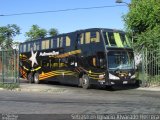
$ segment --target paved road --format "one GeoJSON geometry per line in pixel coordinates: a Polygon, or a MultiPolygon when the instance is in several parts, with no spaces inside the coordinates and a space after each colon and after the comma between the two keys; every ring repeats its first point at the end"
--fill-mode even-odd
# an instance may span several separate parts
{"type": "Polygon", "coordinates": [[[60,92],[49,92],[51,93],[43,92],[25,92],[21,91],[19,92],[15,91],[11,91],[1,90],[0,93],[0,113],[17,114],[113,114],[111,113],[118,114],[160,114],[160,92],[146,91],[141,91],[134,89],[119,89],[115,91],[111,91],[98,89],[93,89],[85,90],[81,88],[68,86],[51,85],[49,85],[64,90],[60,92]]]}

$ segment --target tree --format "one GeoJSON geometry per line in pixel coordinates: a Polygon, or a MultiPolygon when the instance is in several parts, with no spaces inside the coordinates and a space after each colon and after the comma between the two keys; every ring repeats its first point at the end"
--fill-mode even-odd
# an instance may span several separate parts
{"type": "Polygon", "coordinates": [[[138,67],[139,67],[140,71],[139,73],[141,74],[141,72],[143,77],[142,82],[143,84],[155,82],[155,79],[158,85],[160,82],[160,81],[156,80],[158,78],[159,80],[160,75],[158,69],[159,71],[160,64],[159,60],[160,56],[160,53],[158,48],[160,48],[160,4],[160,0],[132,0],[130,5],[129,6],[129,13],[126,15],[124,17],[125,25],[126,23],[127,32],[134,36],[134,45],[136,55],[138,53],[143,56],[141,60],[141,62],[138,67]]]}
{"type": "Polygon", "coordinates": [[[50,37],[58,35],[59,33],[57,29],[53,28],[52,28],[48,31],[49,35],[50,36],[52,36],[50,37]]]}
{"type": "Polygon", "coordinates": [[[59,34],[57,29],[53,28],[52,28],[47,32],[47,30],[41,28],[37,25],[32,25],[31,30],[30,28],[29,32],[26,32],[26,36],[28,37],[27,41],[35,40],[38,39],[43,38],[47,36],[47,33],[48,33],[50,37],[54,36],[59,34]]]}
{"type": "Polygon", "coordinates": [[[32,25],[31,30],[30,28],[29,32],[26,32],[26,36],[29,38],[27,40],[29,41],[38,39],[46,37],[47,33],[47,30],[41,28],[37,25],[32,25]]]}
{"type": "Polygon", "coordinates": [[[159,41],[160,39],[160,2],[159,0],[132,0],[130,5],[129,8],[129,12],[128,14],[124,16],[124,19],[128,34],[129,33],[130,33],[130,36],[134,35],[134,45],[135,47],[141,49],[143,46],[143,48],[154,49],[160,47],[159,41]]]}
{"type": "Polygon", "coordinates": [[[15,24],[7,24],[9,25],[0,27],[0,47],[3,49],[12,49],[13,41],[13,37],[15,37],[15,36],[20,34],[20,28],[15,24]]]}

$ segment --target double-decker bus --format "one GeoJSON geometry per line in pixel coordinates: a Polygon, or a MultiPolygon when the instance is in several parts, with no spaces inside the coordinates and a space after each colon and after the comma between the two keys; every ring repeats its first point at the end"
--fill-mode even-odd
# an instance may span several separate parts
{"type": "Polygon", "coordinates": [[[112,86],[118,84],[135,84],[135,65],[133,49],[131,48],[130,43],[126,36],[124,31],[119,30],[99,28],[92,28],[90,29],[78,30],[74,32],[67,33],[58,35],[53,37],[49,37],[32,41],[25,42],[20,44],[19,49],[20,55],[19,53],[20,61],[20,75],[28,80],[32,83],[39,83],[43,81],[54,81],[66,84],[71,84],[80,86],[86,89],[91,87],[91,85],[96,84],[101,85],[112,86]]]}

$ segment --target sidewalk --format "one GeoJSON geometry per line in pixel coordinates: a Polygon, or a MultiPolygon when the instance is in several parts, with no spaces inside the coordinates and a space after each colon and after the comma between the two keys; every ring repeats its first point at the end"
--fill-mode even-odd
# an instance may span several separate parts
{"type": "Polygon", "coordinates": [[[44,84],[36,84],[24,83],[20,83],[20,88],[17,88],[16,91],[20,91],[31,92],[41,92],[56,93],[61,93],[66,91],[66,89],[64,88],[59,87],[54,85],[44,84]]]}
{"type": "MultiPolygon", "coordinates": [[[[36,84],[24,83],[20,83],[20,88],[18,88],[19,90],[17,91],[21,91],[36,92],[48,92],[57,93],[66,92],[68,88],[63,87],[65,86],[60,87],[62,86],[58,86],[51,84],[36,84]]],[[[150,91],[160,91],[160,86],[158,87],[144,87],[132,88],[135,90],[150,91]]]]}
{"type": "MultiPolygon", "coordinates": [[[[66,89],[63,85],[62,87],[58,85],[48,84],[32,84],[27,82],[29,81],[25,80],[21,80],[23,81],[20,81],[20,87],[13,90],[13,91],[17,91],[32,92],[40,92],[55,93],[62,93],[68,91],[68,90],[67,86],[66,89]]],[[[160,91],[160,86],[156,87],[146,87],[132,88],[135,90],[150,91],[160,91]]],[[[2,88],[0,88],[0,90],[5,90],[2,88]]]]}
{"type": "Polygon", "coordinates": [[[158,87],[140,87],[136,89],[138,90],[151,91],[159,91],[160,93],[160,86],[158,87]]]}

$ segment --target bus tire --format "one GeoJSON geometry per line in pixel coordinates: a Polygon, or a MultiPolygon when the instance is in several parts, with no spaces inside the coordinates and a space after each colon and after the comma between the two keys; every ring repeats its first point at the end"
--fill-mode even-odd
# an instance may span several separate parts
{"type": "Polygon", "coordinates": [[[35,84],[39,84],[40,83],[39,79],[39,75],[40,74],[36,73],[34,75],[34,82],[35,84]]]}
{"type": "Polygon", "coordinates": [[[91,88],[90,87],[90,81],[88,75],[85,74],[83,75],[81,81],[82,79],[82,83],[80,84],[82,84],[82,88],[87,89],[91,88]]]}
{"type": "Polygon", "coordinates": [[[31,71],[29,74],[28,72],[27,78],[29,82],[29,83],[33,83],[34,82],[33,79],[33,73],[31,71]]]}

